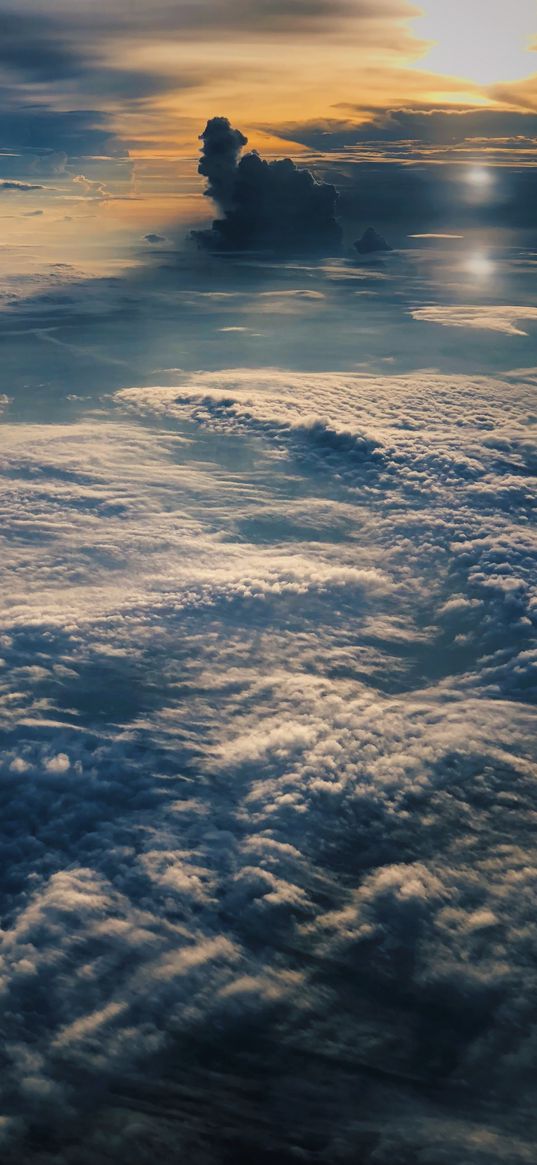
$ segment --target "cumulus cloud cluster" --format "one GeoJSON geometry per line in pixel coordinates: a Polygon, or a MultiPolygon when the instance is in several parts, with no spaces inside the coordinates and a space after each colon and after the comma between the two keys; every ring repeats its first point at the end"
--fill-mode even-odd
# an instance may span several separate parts
{"type": "Polygon", "coordinates": [[[534,724],[530,703],[535,674],[535,540],[529,520],[534,502],[534,374],[500,380],[424,373],[391,377],[241,370],[181,376],[174,387],[123,390],[115,420],[63,425],[7,425],[3,454],[2,728],[2,996],[5,1033],[1,1131],[3,1160],[53,1165],[190,1160],[209,1165],[251,1161],[448,1165],[529,1165],[532,1159],[535,959],[534,724]]]}
{"type": "Polygon", "coordinates": [[[265,250],[288,253],[337,251],[342,239],[341,228],[336,218],[337,191],[333,185],[317,182],[308,170],[298,167],[289,159],[267,162],[255,152],[239,155],[248,142],[240,130],[233,129],[227,118],[217,117],[209,121],[201,137],[203,144],[199,172],[208,179],[206,194],[215,201],[224,216],[215,220],[210,231],[195,232],[198,241],[209,249],[229,251],[265,250]]]}

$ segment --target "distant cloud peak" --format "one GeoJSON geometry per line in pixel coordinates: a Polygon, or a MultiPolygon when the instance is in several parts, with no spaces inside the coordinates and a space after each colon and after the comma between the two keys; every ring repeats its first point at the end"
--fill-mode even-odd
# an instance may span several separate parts
{"type": "Polygon", "coordinates": [[[236,173],[240,154],[249,141],[239,129],[233,129],[228,119],[224,117],[215,117],[209,120],[200,138],[203,144],[201,157],[198,168],[198,173],[208,179],[208,184],[205,192],[206,196],[213,199],[225,212],[233,206],[236,173]]]}
{"type": "Polygon", "coordinates": [[[392,248],[381,234],[372,227],[369,227],[355,244],[356,250],[361,254],[370,254],[382,252],[390,252],[392,248]]]}

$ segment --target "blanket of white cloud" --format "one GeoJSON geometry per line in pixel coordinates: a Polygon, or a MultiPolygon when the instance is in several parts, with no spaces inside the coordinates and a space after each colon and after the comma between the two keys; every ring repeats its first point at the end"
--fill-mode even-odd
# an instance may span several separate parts
{"type": "Polygon", "coordinates": [[[384,1165],[484,1165],[531,1162],[536,1043],[535,802],[531,703],[535,673],[535,443],[537,372],[473,379],[424,372],[404,377],[240,371],[183,375],[173,387],[124,389],[108,419],[63,425],[7,425],[1,526],[6,543],[2,595],[2,790],[4,888],[1,981],[4,1032],[2,1160],[66,1165],[106,1162],[360,1162],[384,1165]]]}

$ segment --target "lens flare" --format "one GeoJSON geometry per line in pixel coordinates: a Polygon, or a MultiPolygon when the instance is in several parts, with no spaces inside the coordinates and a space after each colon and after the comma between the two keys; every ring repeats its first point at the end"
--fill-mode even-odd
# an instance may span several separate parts
{"type": "Polygon", "coordinates": [[[468,169],[465,175],[467,182],[472,186],[476,188],[486,189],[492,185],[493,177],[490,169],[484,167],[476,166],[468,169]]]}
{"type": "Polygon", "coordinates": [[[465,271],[474,279],[480,281],[484,281],[490,278],[494,274],[495,268],[495,264],[485,252],[475,252],[468,256],[465,263],[465,271]]]}

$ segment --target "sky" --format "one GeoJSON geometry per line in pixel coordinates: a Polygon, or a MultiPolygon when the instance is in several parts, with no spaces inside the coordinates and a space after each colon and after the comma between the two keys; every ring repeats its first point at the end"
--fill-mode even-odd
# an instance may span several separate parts
{"type": "Polygon", "coordinates": [[[0,0],[0,1035],[0,1155],[3,1165],[491,1165],[534,1165],[536,1140],[536,896],[537,450],[537,5],[526,0],[435,0],[48,0],[0,0]]]}
{"type": "Polygon", "coordinates": [[[132,244],[134,234],[157,233],[205,214],[195,170],[197,138],[209,116],[228,116],[255,146],[274,154],[285,148],[293,157],[315,150],[334,163],[343,149],[346,161],[365,152],[377,162],[466,161],[468,156],[506,165],[530,163],[536,132],[536,18],[534,0],[516,0],[507,6],[499,0],[412,5],[403,0],[199,0],[117,0],[55,1],[45,7],[37,0],[2,0],[1,87],[4,119],[0,163],[1,196],[4,222],[14,243],[30,239],[37,247],[66,248],[106,237],[106,246],[132,244]]]}

